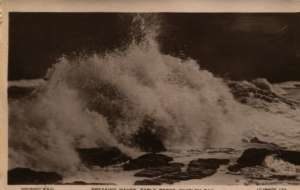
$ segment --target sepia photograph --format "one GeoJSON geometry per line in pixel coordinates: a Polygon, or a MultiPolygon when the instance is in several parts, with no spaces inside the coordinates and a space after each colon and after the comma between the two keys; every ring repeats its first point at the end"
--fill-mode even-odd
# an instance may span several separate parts
{"type": "Polygon", "coordinates": [[[13,11],[8,13],[8,58],[7,85],[8,107],[8,154],[7,185],[15,185],[164,185],[300,185],[300,13],[260,12],[111,12],[23,12],[13,11]]]}

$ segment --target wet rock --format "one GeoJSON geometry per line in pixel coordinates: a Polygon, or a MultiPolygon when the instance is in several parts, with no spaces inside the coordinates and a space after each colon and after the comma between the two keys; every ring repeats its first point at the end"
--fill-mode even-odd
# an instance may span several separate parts
{"type": "Polygon", "coordinates": [[[166,174],[160,177],[160,179],[168,181],[174,183],[174,182],[188,180],[193,179],[192,175],[189,174],[191,173],[185,172],[174,172],[176,173],[172,173],[166,174]]]}
{"type": "Polygon", "coordinates": [[[227,159],[221,159],[209,158],[207,159],[202,159],[192,160],[189,164],[187,170],[187,171],[191,178],[201,178],[209,176],[214,174],[220,166],[221,165],[225,165],[229,163],[229,160],[227,159]]]}
{"type": "Polygon", "coordinates": [[[115,185],[117,184],[111,183],[90,183],[82,181],[73,181],[75,182],[63,183],[59,185],[115,185]]]}
{"type": "Polygon", "coordinates": [[[156,181],[162,184],[170,184],[168,185],[173,184],[180,181],[180,180],[170,178],[162,177],[158,177],[160,178],[155,178],[154,181],[156,181]]]}
{"type": "Polygon", "coordinates": [[[162,134],[166,134],[161,130],[164,129],[160,126],[156,124],[154,120],[148,117],[146,117],[143,122],[142,126],[139,130],[133,137],[133,144],[139,147],[142,151],[149,152],[154,152],[152,153],[166,151],[166,149],[164,145],[163,146],[162,138],[163,140],[162,134]]]}
{"type": "Polygon", "coordinates": [[[295,165],[300,165],[300,152],[296,151],[282,150],[281,150],[278,155],[278,157],[287,162],[291,163],[295,165]]]}
{"type": "Polygon", "coordinates": [[[238,164],[233,164],[235,165],[230,165],[227,169],[229,170],[227,171],[234,172],[235,173],[240,171],[240,170],[244,167],[238,164]]]}
{"type": "Polygon", "coordinates": [[[180,163],[171,163],[165,166],[158,167],[148,168],[139,172],[135,174],[135,176],[140,177],[156,177],[161,176],[165,174],[179,172],[181,171],[181,167],[185,166],[184,165],[180,163]]]}
{"type": "Polygon", "coordinates": [[[170,172],[169,173],[165,173],[156,178],[155,178],[151,180],[162,184],[172,184],[181,181],[195,179],[199,179],[210,176],[216,173],[217,170],[220,165],[229,163],[229,160],[225,159],[197,159],[199,160],[194,160],[190,162],[188,166],[187,171],[181,171],[181,169],[176,171],[175,170],[171,172],[171,170],[169,170],[170,172]]]}
{"type": "Polygon", "coordinates": [[[273,155],[278,158],[295,165],[300,165],[300,152],[296,151],[283,150],[275,149],[271,149],[259,148],[261,149],[255,148],[251,148],[244,151],[239,159],[237,160],[237,164],[229,166],[228,170],[232,172],[237,172],[241,170],[243,168],[248,167],[263,166],[263,164],[267,156],[272,155],[273,155]]]}
{"type": "Polygon", "coordinates": [[[216,173],[217,170],[215,169],[207,169],[193,168],[193,169],[188,171],[188,173],[191,179],[199,179],[210,176],[216,173]]]}
{"type": "Polygon", "coordinates": [[[285,173],[277,173],[274,171],[272,169],[261,166],[257,166],[253,167],[246,167],[240,170],[240,175],[242,175],[247,178],[251,179],[260,180],[278,180],[282,181],[297,180],[298,175],[297,174],[285,173]]]}
{"type": "Polygon", "coordinates": [[[244,151],[241,156],[237,161],[238,165],[241,167],[249,167],[258,165],[262,165],[263,161],[265,160],[266,156],[273,154],[274,152],[273,150],[265,149],[264,149],[251,148],[244,151]]]}
{"type": "Polygon", "coordinates": [[[153,153],[149,153],[141,156],[135,159],[131,160],[127,163],[123,165],[123,169],[126,170],[132,170],[148,168],[153,167],[157,167],[164,166],[168,165],[169,162],[173,160],[174,159],[170,157],[165,155],[153,153]]]}
{"type": "Polygon", "coordinates": [[[134,183],[134,185],[161,185],[162,183],[161,182],[157,180],[152,180],[146,179],[144,180],[139,180],[134,183]]]}
{"type": "Polygon", "coordinates": [[[230,163],[228,159],[220,159],[210,158],[208,159],[202,159],[192,160],[189,164],[187,170],[188,171],[181,171],[182,164],[178,163],[172,163],[166,166],[159,167],[154,170],[151,168],[144,170],[136,174],[136,176],[147,177],[157,177],[150,180],[142,181],[138,181],[139,184],[144,183],[170,184],[172,184],[181,181],[195,179],[200,179],[215,174],[220,165],[226,164],[230,163]]]}
{"type": "Polygon", "coordinates": [[[74,182],[66,183],[63,184],[67,185],[85,185],[89,184],[83,181],[75,181],[74,182]]]}
{"type": "Polygon", "coordinates": [[[16,185],[35,184],[56,184],[62,180],[62,176],[55,172],[48,172],[40,171],[36,171],[26,168],[14,168],[16,169],[9,170],[8,173],[8,184],[12,185],[16,185]]]}
{"type": "Polygon", "coordinates": [[[227,159],[219,159],[213,158],[210,158],[206,159],[201,159],[193,160],[189,163],[188,168],[187,170],[195,168],[212,169],[218,169],[220,165],[225,165],[229,163],[229,160],[227,159]]]}
{"type": "Polygon", "coordinates": [[[266,168],[262,166],[256,166],[252,167],[246,167],[241,169],[240,174],[249,179],[262,180],[272,180],[271,175],[272,175],[270,169],[266,168]]]}
{"type": "Polygon", "coordinates": [[[89,148],[85,149],[81,148],[82,149],[77,149],[78,152],[80,157],[84,164],[86,164],[88,166],[98,166],[103,167],[111,165],[118,164],[128,161],[130,158],[119,150],[118,148],[112,147],[108,147],[104,148],[89,148]]]}

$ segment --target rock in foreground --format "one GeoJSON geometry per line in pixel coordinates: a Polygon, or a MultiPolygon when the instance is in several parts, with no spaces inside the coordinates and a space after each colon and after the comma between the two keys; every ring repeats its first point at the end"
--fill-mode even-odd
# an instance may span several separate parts
{"type": "Polygon", "coordinates": [[[229,166],[228,169],[229,171],[236,172],[243,168],[248,167],[263,166],[263,164],[267,156],[272,155],[273,155],[277,158],[292,164],[296,165],[300,165],[300,152],[296,151],[292,151],[279,149],[255,148],[252,148],[245,150],[237,161],[236,165],[229,166]]]}
{"type": "Polygon", "coordinates": [[[165,166],[156,167],[150,168],[145,169],[135,174],[135,176],[140,177],[156,177],[161,176],[165,174],[177,172],[179,172],[181,171],[181,167],[185,166],[184,165],[180,163],[171,163],[165,166]]]}
{"type": "Polygon", "coordinates": [[[273,150],[265,149],[250,148],[250,149],[245,150],[241,156],[237,161],[237,162],[240,166],[247,167],[252,166],[261,165],[266,157],[267,156],[271,154],[273,154],[273,150]]]}
{"type": "Polygon", "coordinates": [[[162,154],[149,153],[151,154],[146,154],[139,157],[135,159],[131,160],[127,163],[123,165],[123,169],[126,170],[134,170],[147,168],[154,167],[158,167],[168,165],[169,162],[173,160],[174,159],[170,157],[162,154]]]}
{"type": "Polygon", "coordinates": [[[295,165],[300,165],[300,152],[296,151],[283,150],[282,149],[279,153],[278,157],[287,162],[291,163],[295,165]]]}
{"type": "Polygon", "coordinates": [[[117,184],[111,183],[89,183],[82,181],[73,181],[75,182],[71,182],[59,184],[60,185],[115,185],[117,184]]]}
{"type": "Polygon", "coordinates": [[[103,167],[111,165],[118,164],[128,161],[130,158],[119,150],[118,148],[112,147],[109,147],[105,148],[93,148],[81,149],[77,149],[78,152],[80,157],[84,164],[86,164],[88,166],[98,166],[103,167]]]}
{"type": "Polygon", "coordinates": [[[14,168],[16,169],[9,170],[8,173],[8,184],[13,185],[17,185],[36,184],[55,184],[59,183],[62,179],[62,176],[57,173],[53,172],[50,172],[36,171],[26,168],[14,168]]]}
{"type": "Polygon", "coordinates": [[[227,159],[221,159],[210,158],[206,159],[200,159],[191,161],[188,166],[187,171],[191,178],[201,178],[209,176],[214,174],[220,166],[221,165],[225,165],[229,163],[229,160],[227,159]]]}
{"type": "Polygon", "coordinates": [[[153,179],[148,179],[136,181],[135,184],[138,185],[153,185],[168,184],[172,184],[181,181],[195,179],[199,179],[210,176],[216,173],[217,169],[222,165],[230,163],[228,159],[220,159],[210,158],[208,159],[204,159],[192,160],[189,164],[187,170],[188,171],[181,171],[182,164],[178,163],[172,163],[167,166],[165,166],[154,168],[150,168],[137,173],[136,176],[145,177],[150,177],[153,179]]]}
{"type": "Polygon", "coordinates": [[[154,180],[144,179],[146,180],[139,180],[134,183],[134,185],[161,185],[162,183],[158,181],[154,180]]]}

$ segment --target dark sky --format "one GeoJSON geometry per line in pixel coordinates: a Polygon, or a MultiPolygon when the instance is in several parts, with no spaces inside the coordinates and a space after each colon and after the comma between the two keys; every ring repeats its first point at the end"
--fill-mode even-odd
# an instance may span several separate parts
{"type": "MultiPolygon", "coordinates": [[[[290,80],[300,80],[300,41],[299,37],[300,31],[300,18],[298,13],[158,13],[160,20],[161,29],[158,38],[162,52],[185,58],[190,57],[196,59],[202,67],[211,71],[217,75],[240,80],[264,77],[274,82],[290,80]]],[[[132,35],[131,21],[134,14],[117,13],[10,13],[9,42],[9,80],[40,78],[44,76],[47,70],[62,54],[69,55],[81,53],[104,52],[110,51],[116,48],[125,48],[132,35]]]]}

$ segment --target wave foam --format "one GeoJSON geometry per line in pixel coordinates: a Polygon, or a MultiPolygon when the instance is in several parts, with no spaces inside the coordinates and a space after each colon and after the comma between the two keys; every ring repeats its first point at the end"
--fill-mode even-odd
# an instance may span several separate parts
{"type": "Polygon", "coordinates": [[[282,119],[282,116],[266,113],[238,103],[233,97],[228,87],[222,79],[214,77],[212,73],[201,69],[195,60],[184,60],[159,52],[159,46],[151,36],[145,43],[133,43],[123,52],[116,51],[102,56],[97,54],[69,59],[63,57],[49,70],[47,83],[40,88],[37,96],[20,101],[16,100],[10,103],[9,155],[10,167],[22,166],[47,170],[52,169],[65,173],[76,171],[82,167],[79,158],[75,149],[79,147],[91,147],[116,146],[128,154],[133,154],[139,150],[137,145],[132,143],[132,138],[143,125],[145,118],[151,118],[155,123],[154,133],[158,134],[167,149],[179,149],[219,147],[239,147],[245,135],[253,134],[263,140],[265,136],[272,137],[272,135],[283,136],[288,131],[295,136],[294,129],[299,126],[299,123],[289,118],[282,119]],[[281,127],[288,125],[285,129],[281,127]]]}

